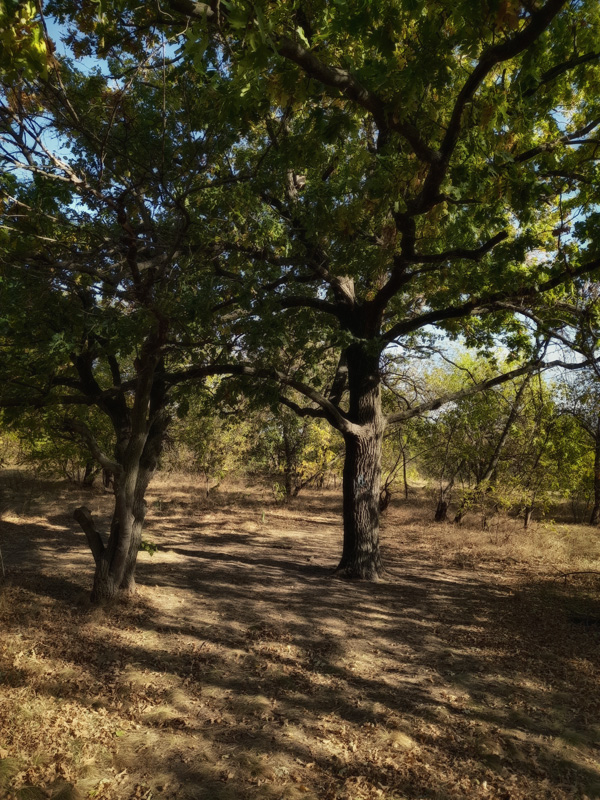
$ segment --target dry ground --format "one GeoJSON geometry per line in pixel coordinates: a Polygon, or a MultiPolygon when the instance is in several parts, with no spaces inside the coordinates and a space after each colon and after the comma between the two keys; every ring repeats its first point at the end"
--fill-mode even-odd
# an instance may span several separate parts
{"type": "Polygon", "coordinates": [[[540,523],[525,533],[516,521],[496,520],[484,532],[475,517],[460,528],[433,524],[430,501],[397,502],[385,517],[382,537],[387,579],[375,585],[343,581],[330,575],[341,545],[340,497],[332,492],[308,493],[282,509],[256,491],[222,492],[210,501],[186,478],[157,481],[151,490],[147,537],[160,547],[154,557],[140,553],[138,599],[107,611],[90,608],[91,557],[69,513],[82,501],[106,519],[111,498],[5,471],[0,474],[0,544],[8,577],[0,591],[0,798],[47,798],[227,800],[324,800],[486,798],[600,798],[600,588],[597,575],[556,576],[559,571],[600,570],[600,535],[590,527],[540,523]]]}

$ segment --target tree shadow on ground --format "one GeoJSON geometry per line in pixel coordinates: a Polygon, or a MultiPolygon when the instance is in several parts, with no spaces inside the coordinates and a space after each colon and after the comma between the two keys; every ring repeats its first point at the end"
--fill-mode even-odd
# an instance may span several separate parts
{"type": "MultiPolygon", "coordinates": [[[[274,524],[243,533],[244,510],[229,509],[194,529],[155,513],[148,534],[161,548],[153,560],[143,554],[139,564],[140,598],[133,604],[98,612],[80,601],[85,588],[81,566],[88,557],[81,537],[70,533],[73,551],[58,554],[52,564],[41,553],[49,537],[28,525],[22,536],[31,570],[12,569],[11,590],[24,601],[2,620],[7,635],[28,632],[48,661],[66,663],[75,671],[72,676],[35,679],[36,692],[94,709],[94,703],[121,720],[124,732],[113,747],[115,768],[136,775],[138,782],[162,796],[201,798],[336,798],[389,797],[424,798],[600,797],[600,772],[594,759],[600,742],[599,703],[597,692],[600,628],[574,621],[574,614],[592,621],[600,615],[597,593],[572,593],[554,583],[513,575],[443,568],[420,549],[387,538],[387,579],[377,584],[353,583],[330,575],[338,540],[327,527],[302,526],[297,513],[274,524]]],[[[15,691],[33,681],[30,669],[18,665],[9,678],[15,691]]],[[[115,796],[127,798],[128,784],[123,783],[115,796]]],[[[50,515],[49,523],[57,528],[62,517],[50,515]]]]}

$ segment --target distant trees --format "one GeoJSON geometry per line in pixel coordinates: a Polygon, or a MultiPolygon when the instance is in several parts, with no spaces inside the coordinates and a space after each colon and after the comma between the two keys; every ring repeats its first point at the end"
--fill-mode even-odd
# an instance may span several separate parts
{"type": "MultiPolygon", "coordinates": [[[[556,379],[526,376],[518,381],[475,396],[467,397],[413,423],[417,449],[420,453],[417,462],[421,475],[436,486],[436,520],[446,520],[450,502],[454,500],[455,522],[460,522],[464,516],[475,511],[488,515],[497,511],[512,511],[521,514],[526,526],[537,507],[544,510],[550,501],[562,497],[571,500],[576,516],[582,500],[585,507],[592,492],[592,449],[571,415],[565,413],[566,389],[557,384],[556,379]]],[[[435,373],[434,381],[445,380],[448,384],[467,379],[464,367],[441,369],[435,373]]],[[[479,379],[483,369],[478,366],[479,379]]]]}
{"type": "Polygon", "coordinates": [[[284,500],[296,497],[306,487],[322,487],[332,470],[338,471],[341,465],[342,443],[328,425],[319,420],[301,418],[285,407],[277,411],[260,411],[251,418],[248,433],[249,442],[248,451],[252,467],[273,481],[273,492],[284,500]]]}
{"type": "Polygon", "coordinates": [[[561,402],[563,413],[570,415],[585,438],[593,454],[593,503],[591,512],[590,523],[596,525],[600,523],[600,378],[597,368],[592,367],[579,372],[563,385],[562,390],[561,402]]]}

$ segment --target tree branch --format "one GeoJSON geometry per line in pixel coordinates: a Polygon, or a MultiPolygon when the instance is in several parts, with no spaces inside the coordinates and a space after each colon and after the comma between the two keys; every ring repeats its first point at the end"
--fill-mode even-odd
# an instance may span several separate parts
{"type": "Polygon", "coordinates": [[[73,513],[73,517],[82,529],[85,535],[96,564],[99,563],[105,550],[105,545],[102,536],[96,527],[90,511],[85,507],[78,507],[73,513]]]}
{"type": "Polygon", "coordinates": [[[301,417],[321,418],[321,419],[325,417],[325,412],[320,408],[303,407],[286,397],[282,393],[279,397],[279,402],[292,410],[297,415],[301,417]]]}
{"type": "Polygon", "coordinates": [[[209,365],[194,367],[174,373],[166,373],[160,377],[167,383],[174,385],[185,381],[209,376],[224,375],[239,376],[274,381],[281,385],[290,387],[317,404],[323,411],[325,416],[331,424],[343,433],[355,433],[356,426],[350,421],[336,404],[305,383],[290,377],[274,368],[257,368],[242,364],[223,364],[221,365],[209,365]]]}
{"type": "Polygon", "coordinates": [[[544,73],[541,77],[537,85],[523,93],[523,97],[530,97],[538,91],[543,86],[551,82],[564,73],[582,64],[592,61],[600,59],[600,53],[592,52],[580,56],[576,56],[560,64],[558,64],[544,73]]]}
{"type": "Polygon", "coordinates": [[[422,254],[416,253],[412,256],[405,259],[411,263],[437,263],[460,259],[477,261],[478,262],[498,244],[507,239],[509,235],[507,231],[501,231],[479,247],[474,249],[460,248],[453,249],[437,254],[422,254]]]}
{"type": "Polygon", "coordinates": [[[515,291],[498,292],[472,299],[458,306],[448,306],[442,309],[433,310],[396,324],[382,337],[385,342],[391,342],[398,337],[411,333],[428,325],[472,315],[479,313],[500,310],[508,303],[529,298],[534,298],[544,292],[557,287],[564,282],[587,274],[600,268],[600,257],[574,270],[564,270],[554,277],[536,286],[524,287],[515,291]]]}
{"type": "MultiPolygon", "coordinates": [[[[422,161],[431,162],[436,156],[435,151],[421,138],[418,128],[407,121],[394,120],[388,112],[385,102],[374,92],[366,88],[347,70],[325,64],[303,45],[285,36],[273,43],[275,51],[284,58],[296,64],[311,78],[339,91],[349,99],[371,113],[381,133],[386,134],[388,130],[396,131],[409,143],[416,156],[422,161]]],[[[170,8],[189,17],[201,18],[212,23],[217,22],[220,17],[226,17],[226,11],[219,2],[209,4],[187,0],[169,0],[170,8]]]]}
{"type": "Polygon", "coordinates": [[[450,160],[460,136],[462,125],[462,118],[467,104],[471,101],[480,85],[495,66],[520,54],[539,38],[566,4],[568,0],[548,0],[544,6],[531,14],[529,24],[522,30],[506,41],[492,46],[483,53],[458,95],[437,157],[430,169],[421,192],[411,210],[413,214],[423,213],[428,210],[439,194],[440,188],[446,174],[450,160]]]}
{"type": "Polygon", "coordinates": [[[80,436],[88,447],[92,455],[101,466],[116,475],[121,475],[123,471],[122,465],[114,461],[104,454],[100,448],[94,436],[88,426],[77,420],[71,420],[67,419],[64,424],[66,429],[80,436]]]}
{"type": "Polygon", "coordinates": [[[512,162],[506,163],[523,163],[540,154],[547,152],[553,152],[556,148],[562,144],[578,144],[578,140],[581,136],[585,136],[600,124],[600,118],[596,118],[582,128],[570,134],[566,134],[551,142],[541,144],[529,150],[515,156],[512,162]]]}
{"type": "Polygon", "coordinates": [[[325,64],[299,43],[285,37],[276,46],[278,54],[295,63],[310,77],[330,87],[338,90],[352,101],[371,113],[380,131],[384,133],[389,129],[398,132],[410,145],[416,156],[421,160],[429,163],[436,157],[435,151],[423,141],[416,126],[406,121],[393,121],[387,113],[385,102],[374,93],[363,86],[346,70],[325,64]]]}
{"type": "Polygon", "coordinates": [[[589,360],[577,363],[567,362],[559,359],[548,362],[537,360],[498,376],[486,380],[461,390],[440,395],[436,398],[413,407],[390,415],[386,419],[386,426],[402,422],[420,415],[428,411],[436,410],[448,403],[457,401],[510,381],[520,376],[548,369],[560,367],[566,369],[579,369],[591,363],[589,360]]]}

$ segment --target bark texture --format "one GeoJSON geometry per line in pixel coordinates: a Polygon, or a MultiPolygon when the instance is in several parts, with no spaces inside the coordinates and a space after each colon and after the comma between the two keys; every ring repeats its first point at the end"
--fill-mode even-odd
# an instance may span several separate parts
{"type": "MultiPolygon", "coordinates": [[[[74,515],[85,533],[96,564],[91,601],[100,605],[112,600],[122,593],[132,594],[136,591],[135,572],[146,513],[145,494],[157,465],[169,419],[165,409],[167,388],[157,376],[157,367],[163,364],[160,355],[161,337],[149,337],[137,363],[138,377],[132,404],[128,404],[123,392],[103,402],[103,409],[111,420],[116,436],[114,459],[109,459],[101,453],[89,431],[87,436],[90,447],[104,468],[110,467],[115,503],[108,539],[105,543],[88,510],[83,508],[77,509],[74,515]]],[[[81,378],[90,380],[90,360],[81,359],[77,365],[81,378]]]]}
{"type": "Polygon", "coordinates": [[[344,434],[346,449],[343,474],[343,501],[344,537],[342,557],[338,567],[348,577],[377,581],[381,574],[381,562],[379,542],[379,507],[381,476],[381,461],[382,443],[385,421],[382,413],[378,354],[374,357],[361,345],[352,345],[348,350],[348,383],[350,395],[349,417],[353,425],[352,430],[344,434]]]}

